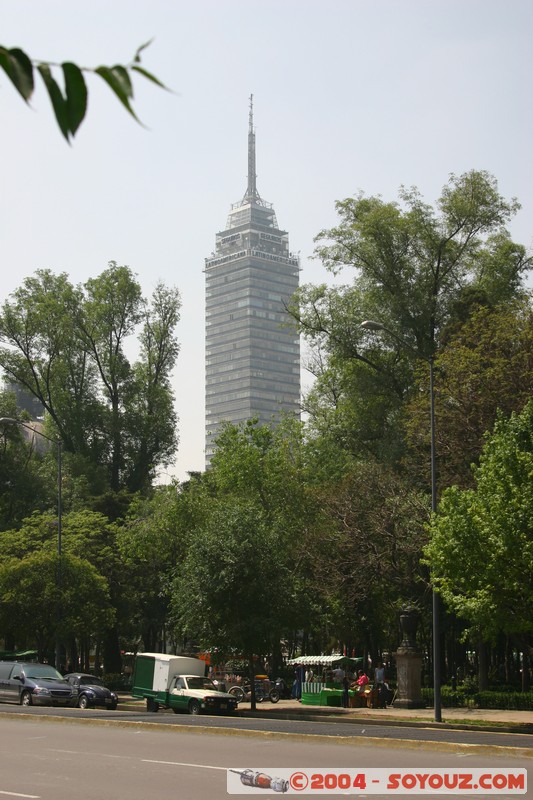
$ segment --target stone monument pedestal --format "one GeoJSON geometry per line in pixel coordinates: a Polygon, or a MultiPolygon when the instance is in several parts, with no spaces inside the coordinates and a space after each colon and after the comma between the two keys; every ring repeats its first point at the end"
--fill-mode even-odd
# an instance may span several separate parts
{"type": "Polygon", "coordinates": [[[416,640],[416,630],[418,623],[418,613],[415,608],[409,607],[400,614],[400,622],[403,634],[403,639],[397,651],[393,654],[396,660],[397,668],[397,680],[398,686],[397,695],[394,701],[394,707],[403,708],[425,708],[425,703],[421,695],[421,684],[422,656],[417,647],[416,640]]]}
{"type": "Polygon", "coordinates": [[[396,659],[398,688],[397,695],[394,701],[394,707],[411,709],[414,708],[425,708],[425,703],[421,695],[421,680],[422,658],[421,654],[416,652],[403,652],[399,649],[394,655],[396,659]]]}

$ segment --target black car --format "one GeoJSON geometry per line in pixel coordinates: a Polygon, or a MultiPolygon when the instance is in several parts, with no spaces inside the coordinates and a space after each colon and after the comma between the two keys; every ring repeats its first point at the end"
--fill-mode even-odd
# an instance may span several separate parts
{"type": "Polygon", "coordinates": [[[78,707],[84,709],[90,707],[101,706],[113,710],[117,709],[118,699],[117,694],[106,687],[100,678],[89,674],[81,673],[69,673],[63,677],[78,691],[78,707]]]}

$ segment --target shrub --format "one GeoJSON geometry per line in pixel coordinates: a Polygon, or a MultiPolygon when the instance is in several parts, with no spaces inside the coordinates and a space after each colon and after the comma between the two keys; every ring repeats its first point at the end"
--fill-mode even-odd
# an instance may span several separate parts
{"type": "MultiPolygon", "coordinates": [[[[455,690],[448,686],[441,686],[441,703],[444,708],[455,707],[467,707],[472,705],[472,697],[466,688],[458,686],[455,690]]],[[[426,688],[422,690],[422,696],[428,707],[434,705],[434,696],[433,689],[426,688]]]]}
{"type": "Polygon", "coordinates": [[[474,702],[478,708],[484,708],[516,710],[533,710],[533,692],[487,691],[479,692],[474,695],[474,702]]]}
{"type": "MultiPolygon", "coordinates": [[[[463,687],[459,687],[455,690],[448,686],[441,686],[441,697],[442,707],[447,708],[454,707],[458,708],[471,707],[486,709],[527,710],[533,710],[533,692],[501,691],[487,691],[471,693],[463,687]]],[[[434,702],[434,696],[433,689],[423,688],[421,694],[427,706],[431,707],[434,702]]]]}
{"type": "Polygon", "coordinates": [[[118,673],[107,673],[102,675],[102,680],[105,686],[110,689],[114,691],[121,691],[124,687],[124,676],[118,673]]]}

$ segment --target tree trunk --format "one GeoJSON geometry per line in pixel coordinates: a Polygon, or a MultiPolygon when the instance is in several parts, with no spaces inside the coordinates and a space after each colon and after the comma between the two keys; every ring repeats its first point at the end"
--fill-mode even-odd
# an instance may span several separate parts
{"type": "Polygon", "coordinates": [[[275,680],[280,673],[281,668],[283,664],[283,658],[281,648],[280,640],[276,637],[272,650],[271,673],[271,678],[275,680]]]}
{"type": "Polygon", "coordinates": [[[120,674],[122,667],[122,660],[120,652],[120,648],[118,638],[118,632],[116,628],[111,628],[106,633],[103,642],[103,655],[104,671],[107,673],[120,674]]]}
{"type": "Polygon", "coordinates": [[[254,711],[256,710],[255,677],[254,658],[253,654],[249,656],[249,677],[250,681],[251,703],[251,710],[254,711]]]}
{"type": "Polygon", "coordinates": [[[522,670],[521,679],[521,688],[522,692],[528,692],[530,683],[529,678],[530,661],[528,644],[525,640],[523,648],[522,670]]]}
{"type": "Polygon", "coordinates": [[[478,687],[479,691],[487,691],[489,683],[488,678],[488,659],[487,644],[481,640],[478,645],[478,687]]]}
{"type": "Polygon", "coordinates": [[[78,653],[78,649],[76,640],[74,636],[70,636],[67,648],[67,661],[66,668],[67,672],[72,672],[77,670],[79,661],[78,653]]]}

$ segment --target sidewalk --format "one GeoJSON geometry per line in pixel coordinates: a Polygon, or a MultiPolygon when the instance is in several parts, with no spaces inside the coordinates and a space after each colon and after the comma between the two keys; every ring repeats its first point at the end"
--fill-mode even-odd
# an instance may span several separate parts
{"type": "MultiPolygon", "coordinates": [[[[307,706],[296,700],[282,699],[276,704],[266,701],[256,704],[256,711],[252,712],[250,702],[240,702],[237,714],[245,716],[249,715],[289,719],[314,718],[330,721],[356,722],[360,720],[412,726],[438,726],[460,728],[473,726],[477,729],[494,727],[499,730],[510,729],[533,733],[533,711],[522,711],[467,708],[442,708],[442,723],[434,722],[434,708],[416,709],[409,709],[389,707],[385,709],[371,709],[363,708],[353,709],[319,706],[307,706]]],[[[119,710],[145,710],[145,701],[132,699],[128,694],[119,695],[119,710]]]]}
{"type": "MultiPolygon", "coordinates": [[[[519,727],[533,732],[533,711],[519,711],[499,709],[457,708],[442,708],[442,723],[434,722],[434,708],[411,709],[388,707],[384,709],[371,709],[363,708],[351,709],[317,706],[306,706],[295,700],[281,700],[276,705],[268,701],[258,704],[256,713],[278,715],[327,717],[330,722],[332,718],[344,721],[363,719],[386,722],[387,724],[450,725],[454,727],[470,725],[477,727],[486,726],[505,726],[514,728],[519,727]]],[[[239,703],[239,711],[251,714],[250,703],[239,703]]]]}

